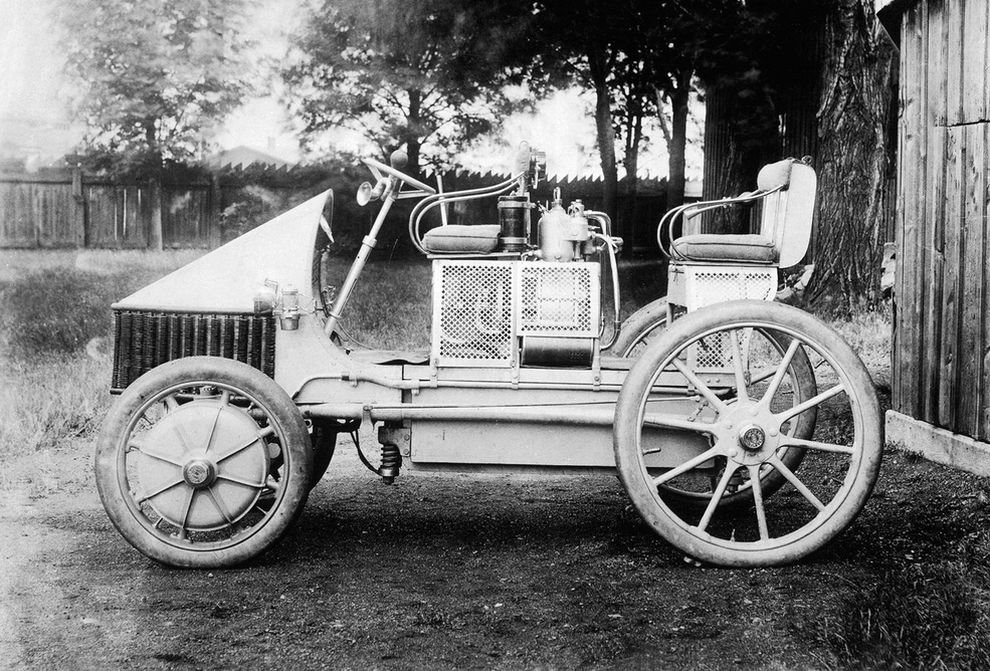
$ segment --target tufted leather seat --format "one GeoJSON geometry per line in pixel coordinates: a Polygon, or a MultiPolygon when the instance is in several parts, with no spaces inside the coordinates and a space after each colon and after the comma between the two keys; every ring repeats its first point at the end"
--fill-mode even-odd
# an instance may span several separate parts
{"type": "Polygon", "coordinates": [[[483,254],[492,252],[497,248],[500,231],[500,225],[446,225],[429,230],[422,238],[422,246],[428,253],[437,254],[483,254]]]}
{"type": "Polygon", "coordinates": [[[671,249],[672,258],[683,261],[722,263],[775,264],[778,260],[778,253],[773,241],[756,234],[736,235],[696,234],[678,238],[673,243],[671,249]]]}

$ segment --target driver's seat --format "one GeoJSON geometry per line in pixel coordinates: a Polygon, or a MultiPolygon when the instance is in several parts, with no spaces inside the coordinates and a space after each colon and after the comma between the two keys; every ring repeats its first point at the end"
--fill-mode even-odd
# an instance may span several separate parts
{"type": "Polygon", "coordinates": [[[690,203],[673,209],[664,216],[658,228],[658,241],[661,251],[671,259],[668,268],[668,307],[679,306],[689,311],[708,305],[734,299],[771,300],[777,295],[778,269],[799,264],[809,245],[815,209],[817,179],[813,168],[806,160],[786,159],[763,167],[758,175],[757,190],[721,200],[690,203]],[[690,229],[693,218],[706,211],[742,204],[759,202],[761,206],[760,229],[758,234],[731,235],[691,234],[675,237],[673,231],[676,220],[681,219],[684,228],[690,229]]]}
{"type": "Polygon", "coordinates": [[[658,233],[667,232],[668,240],[667,245],[658,234],[661,251],[668,255],[673,263],[688,264],[712,264],[770,265],[785,268],[797,264],[805,256],[810,240],[815,208],[817,180],[813,167],[804,161],[792,158],[766,165],[760,170],[757,180],[757,190],[721,200],[691,203],[670,211],[661,222],[658,233]],[[682,228],[690,228],[689,221],[703,212],[743,203],[761,202],[760,233],[736,235],[714,234],[691,234],[673,238],[674,221],[679,217],[684,223],[682,228]]]}
{"type": "Polygon", "coordinates": [[[474,225],[451,224],[439,226],[428,231],[423,235],[421,241],[422,246],[426,253],[439,255],[458,254],[487,254],[495,251],[498,245],[500,230],[500,225],[474,225]]]}

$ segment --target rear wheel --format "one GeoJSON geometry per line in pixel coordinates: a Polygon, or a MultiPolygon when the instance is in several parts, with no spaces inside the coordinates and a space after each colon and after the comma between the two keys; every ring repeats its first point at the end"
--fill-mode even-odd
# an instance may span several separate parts
{"type": "MultiPolygon", "coordinates": [[[[668,300],[664,297],[643,306],[624,321],[619,335],[609,351],[615,355],[626,358],[637,358],[664,333],[668,324],[668,300]]],[[[799,348],[791,359],[784,382],[778,390],[775,404],[787,403],[791,395],[799,402],[809,399],[817,393],[813,371],[805,351],[799,348]]],[[[668,501],[685,506],[706,507],[717,483],[716,476],[684,475],[676,481],[660,486],[661,493],[668,501]]],[[[720,501],[718,506],[748,505],[751,499],[749,478],[738,477],[731,485],[720,501]]],[[[810,409],[789,426],[790,435],[799,438],[808,438],[813,433],[817,414],[815,409],[810,409]]],[[[760,470],[762,494],[769,497],[786,482],[777,470],[765,467],[760,470]]],[[[793,470],[799,466],[805,453],[801,448],[792,447],[782,452],[781,458],[787,467],[793,470]]],[[[774,341],[772,334],[763,334],[781,355],[788,345],[774,341]]],[[[731,391],[722,398],[733,403],[731,391]]],[[[760,384],[764,380],[753,380],[750,384],[760,384]]]]}
{"type": "Polygon", "coordinates": [[[620,477],[640,515],[655,531],[692,557],[720,565],[757,566],[781,564],[796,560],[821,547],[851,522],[870,494],[880,463],[882,444],[878,403],[869,375],[851,348],[830,328],[798,309],[770,302],[734,301],[699,310],[674,322],[639,358],[619,395],[615,421],[615,456],[620,477]],[[644,434],[666,429],[695,432],[708,437],[710,448],[666,470],[647,469],[644,434]],[[698,397],[700,410],[694,418],[665,415],[654,389],[659,384],[685,388],[698,397]],[[780,391],[790,377],[813,373],[814,395],[794,393],[781,400],[780,391]],[[705,483],[695,491],[700,505],[686,505],[664,493],[667,487],[693,492],[693,483],[705,483]],[[783,457],[795,448],[805,455],[799,474],[783,457]],[[771,475],[782,482],[782,489],[771,501],[763,487],[771,475]],[[794,429],[811,413],[819,415],[810,436],[794,429]],[[750,502],[745,511],[723,503],[743,494],[750,502]],[[796,363],[802,352],[810,364],[796,363]]]}
{"type": "Polygon", "coordinates": [[[627,358],[634,358],[640,354],[650,342],[660,335],[666,327],[668,319],[667,298],[663,297],[645,305],[636,311],[623,322],[620,329],[619,335],[608,351],[611,355],[627,358]]]}
{"type": "Polygon", "coordinates": [[[174,567],[218,567],[238,564],[264,551],[280,537],[305,504],[312,472],[312,450],[304,421],[293,402],[273,380],[246,364],[215,357],[188,357],[152,369],[128,387],[109,414],[97,446],[96,471],[99,493],[110,519],[125,538],[146,556],[174,567]]]}

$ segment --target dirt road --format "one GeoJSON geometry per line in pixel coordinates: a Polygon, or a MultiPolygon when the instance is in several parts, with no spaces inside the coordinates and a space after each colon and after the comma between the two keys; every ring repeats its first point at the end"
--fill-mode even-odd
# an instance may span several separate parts
{"type": "MultiPolygon", "coordinates": [[[[112,529],[87,478],[70,481],[44,497],[32,499],[8,492],[0,516],[0,666],[15,669],[214,669],[601,668],[802,669],[840,666],[830,628],[841,628],[851,600],[891,576],[891,566],[932,561],[962,551],[960,543],[989,526],[982,480],[895,454],[887,458],[876,495],[853,527],[825,550],[797,566],[759,570],[697,568],[648,530],[631,509],[614,476],[548,477],[402,475],[392,487],[382,485],[359,464],[348,442],[312,495],[298,526],[279,546],[248,567],[224,571],[173,570],[154,564],[130,548],[112,529]]],[[[69,463],[88,468],[88,455],[81,446],[69,463]]]]}

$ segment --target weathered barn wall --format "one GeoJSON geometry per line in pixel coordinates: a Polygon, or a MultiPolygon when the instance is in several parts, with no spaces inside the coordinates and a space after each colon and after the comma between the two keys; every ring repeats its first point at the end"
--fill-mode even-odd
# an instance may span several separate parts
{"type": "Polygon", "coordinates": [[[900,56],[899,175],[897,218],[898,271],[895,287],[895,313],[892,382],[894,411],[947,430],[983,441],[990,439],[990,334],[990,293],[987,289],[990,237],[987,232],[988,178],[990,139],[990,77],[988,71],[988,27],[990,23],[990,4],[985,0],[923,0],[908,7],[901,17],[900,56]]]}

